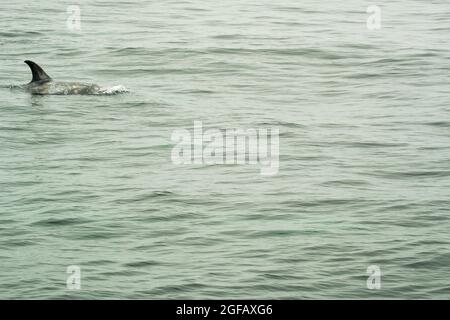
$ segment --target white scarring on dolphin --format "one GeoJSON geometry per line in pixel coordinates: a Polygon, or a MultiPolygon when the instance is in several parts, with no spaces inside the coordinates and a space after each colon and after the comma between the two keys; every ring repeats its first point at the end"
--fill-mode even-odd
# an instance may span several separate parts
{"type": "Polygon", "coordinates": [[[40,95],[91,95],[114,94],[128,91],[122,86],[118,86],[104,89],[97,85],[72,82],[55,82],[39,65],[32,61],[26,59],[25,63],[30,67],[32,74],[32,78],[31,82],[22,87],[33,94],[40,95]]]}

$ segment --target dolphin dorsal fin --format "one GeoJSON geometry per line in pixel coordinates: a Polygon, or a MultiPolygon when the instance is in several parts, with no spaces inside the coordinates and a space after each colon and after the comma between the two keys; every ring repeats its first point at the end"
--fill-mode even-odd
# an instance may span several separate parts
{"type": "Polygon", "coordinates": [[[42,68],[37,64],[32,61],[26,60],[27,61],[23,61],[30,67],[32,74],[32,81],[30,82],[44,81],[48,81],[52,80],[50,76],[48,76],[42,68]]]}

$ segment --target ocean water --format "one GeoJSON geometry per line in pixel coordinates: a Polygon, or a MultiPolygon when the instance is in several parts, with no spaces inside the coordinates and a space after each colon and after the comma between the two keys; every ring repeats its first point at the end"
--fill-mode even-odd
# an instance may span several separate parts
{"type": "Polygon", "coordinates": [[[0,1],[0,299],[163,299],[167,298],[352,299],[448,299],[450,295],[450,36],[450,4],[447,0],[343,1],[248,0],[210,1],[49,1],[0,1]],[[196,120],[208,128],[279,129],[279,169],[276,175],[263,176],[258,165],[177,165],[171,159],[174,129],[192,129],[196,120]],[[106,96],[35,96],[7,87],[28,82],[32,76],[23,59],[38,62],[54,79],[95,83],[105,87],[125,86],[129,93],[106,96]],[[381,9],[381,29],[369,30],[367,6],[375,4],[381,9]],[[369,268],[380,268],[380,288],[368,289],[369,268]],[[80,290],[66,284],[72,281],[71,266],[80,268],[80,290]],[[80,30],[76,22],[76,4],[80,10],[80,30]]]}

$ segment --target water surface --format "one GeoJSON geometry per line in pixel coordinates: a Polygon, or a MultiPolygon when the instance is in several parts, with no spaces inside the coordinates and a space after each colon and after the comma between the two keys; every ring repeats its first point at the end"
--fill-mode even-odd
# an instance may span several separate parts
{"type": "Polygon", "coordinates": [[[450,134],[449,130],[450,8],[449,1],[377,1],[382,11],[382,30],[367,30],[367,8],[373,1],[207,1],[77,1],[81,9],[81,31],[73,32],[66,27],[68,1],[19,1],[1,3],[0,19],[0,298],[136,298],[140,299],[187,298],[341,298],[449,298],[450,288],[450,219],[450,134]],[[258,166],[178,166],[171,163],[172,131],[178,128],[191,128],[196,120],[211,128],[278,128],[280,132],[280,166],[278,176],[261,176],[258,166]],[[23,59],[37,61],[54,79],[95,83],[104,86],[125,85],[131,92],[115,96],[36,96],[4,87],[28,82],[31,77],[23,59]],[[72,264],[82,267],[82,287],[80,291],[66,289],[66,268],[72,264]],[[378,265],[383,273],[381,290],[367,290],[367,266],[378,265]]]}

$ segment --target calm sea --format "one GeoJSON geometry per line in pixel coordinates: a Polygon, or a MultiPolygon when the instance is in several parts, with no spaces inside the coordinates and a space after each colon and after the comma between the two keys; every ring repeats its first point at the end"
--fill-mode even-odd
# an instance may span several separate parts
{"type": "Polygon", "coordinates": [[[450,4],[448,0],[424,1],[298,1],[294,0],[162,1],[49,1],[0,1],[0,298],[62,299],[113,298],[159,299],[168,298],[280,298],[295,299],[330,298],[347,299],[422,298],[450,298],[450,4]],[[172,159],[174,129],[192,130],[195,120],[205,127],[220,130],[230,128],[255,129],[274,128],[279,130],[279,169],[277,175],[263,176],[258,165],[175,164],[172,159]],[[92,82],[104,86],[125,86],[130,92],[112,96],[34,96],[7,87],[28,82],[32,75],[23,60],[37,61],[55,80],[92,82]],[[380,13],[381,23],[368,28],[367,20],[380,13]],[[380,12],[365,12],[374,3],[380,12]],[[81,289],[69,285],[81,283],[81,289]]]}

